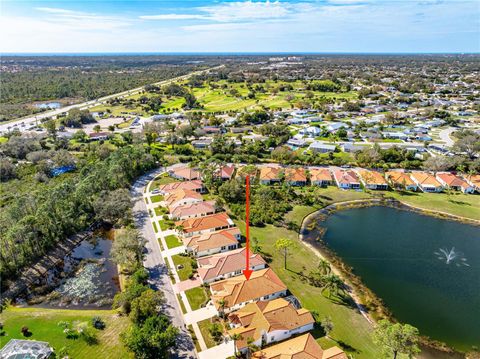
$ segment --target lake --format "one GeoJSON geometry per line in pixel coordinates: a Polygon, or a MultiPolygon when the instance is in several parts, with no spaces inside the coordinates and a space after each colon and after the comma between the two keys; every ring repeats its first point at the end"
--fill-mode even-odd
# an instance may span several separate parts
{"type": "Polygon", "coordinates": [[[57,109],[63,106],[62,105],[62,104],[58,102],[50,102],[48,103],[43,103],[35,104],[35,108],[36,107],[40,109],[57,109]]]}
{"type": "MultiPolygon", "coordinates": [[[[404,210],[378,206],[374,207],[352,209],[338,212],[328,217],[320,226],[327,228],[322,240],[346,263],[354,268],[354,272],[362,278],[363,282],[381,298],[399,321],[413,325],[419,329],[422,334],[444,342],[460,350],[469,350],[473,346],[480,347],[480,227],[435,218],[404,210]]],[[[304,239],[318,246],[314,238],[318,238],[318,232],[314,230],[305,234],[304,239]]]]}

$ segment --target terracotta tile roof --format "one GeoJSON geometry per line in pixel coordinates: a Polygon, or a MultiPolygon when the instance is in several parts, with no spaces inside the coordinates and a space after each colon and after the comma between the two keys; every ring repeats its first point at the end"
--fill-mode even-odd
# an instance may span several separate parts
{"type": "Polygon", "coordinates": [[[438,180],[435,177],[428,173],[424,172],[412,172],[411,175],[412,179],[418,183],[420,185],[425,185],[437,187],[441,187],[442,186],[438,180]]]}
{"type": "Polygon", "coordinates": [[[353,184],[359,184],[359,179],[355,172],[352,170],[344,170],[338,169],[334,171],[334,176],[336,180],[340,183],[353,184]]]}
{"type": "Polygon", "coordinates": [[[302,168],[287,168],[285,171],[285,179],[286,181],[299,182],[306,182],[307,178],[306,177],[306,171],[302,168]]]}
{"type": "Polygon", "coordinates": [[[172,216],[179,218],[198,215],[197,216],[207,215],[215,212],[215,201],[203,201],[201,202],[197,202],[178,206],[174,208],[171,212],[172,216]]]}
{"type": "Polygon", "coordinates": [[[201,176],[199,171],[191,168],[187,166],[180,166],[182,167],[177,167],[170,170],[170,173],[176,177],[182,178],[186,180],[192,180],[200,178],[201,176]]]}
{"type": "Polygon", "coordinates": [[[387,183],[385,179],[379,172],[367,170],[365,169],[360,169],[356,171],[358,172],[358,173],[366,184],[372,185],[387,185],[387,183]]]}
{"type": "Polygon", "coordinates": [[[235,169],[234,165],[230,164],[231,165],[226,165],[220,168],[219,174],[221,178],[226,178],[231,179],[235,170],[235,169]]]}
{"type": "Polygon", "coordinates": [[[233,222],[230,218],[227,213],[223,212],[197,218],[191,218],[175,222],[175,226],[183,226],[183,232],[188,233],[217,228],[228,227],[234,226],[233,222]]]}
{"type": "Polygon", "coordinates": [[[166,195],[164,199],[168,206],[170,206],[176,202],[182,200],[189,198],[190,198],[201,201],[203,200],[203,198],[200,193],[194,191],[181,189],[178,189],[173,191],[166,195]]]}
{"type": "Polygon", "coordinates": [[[239,333],[244,338],[236,342],[237,348],[241,349],[247,346],[247,339],[251,338],[255,341],[261,338],[263,333],[268,333],[276,330],[289,331],[300,328],[304,326],[315,322],[311,313],[305,309],[297,309],[289,302],[283,298],[279,298],[271,301],[261,301],[254,303],[249,303],[244,307],[234,312],[229,315],[229,320],[236,324],[240,324],[242,326],[230,330],[229,334],[239,333]]]}
{"type": "MultiPolygon", "coordinates": [[[[303,335],[287,340],[253,353],[252,358],[257,359],[323,359],[323,350],[315,340],[311,334],[303,334],[303,335]]],[[[343,359],[347,359],[346,354],[343,359]]]]}
{"type": "Polygon", "coordinates": [[[211,284],[210,288],[212,293],[212,300],[217,308],[218,309],[220,307],[218,301],[223,299],[226,303],[226,308],[242,303],[279,292],[288,290],[286,286],[274,272],[271,268],[265,269],[253,272],[248,282],[243,275],[230,278],[211,284]]]}
{"type": "Polygon", "coordinates": [[[386,175],[389,180],[392,181],[393,184],[400,185],[410,186],[415,185],[415,184],[408,174],[404,172],[396,171],[388,171],[390,172],[386,172],[386,175]]]}
{"type": "Polygon", "coordinates": [[[206,250],[219,248],[223,246],[226,246],[238,244],[236,237],[241,233],[237,227],[226,229],[214,232],[203,233],[205,234],[184,238],[183,241],[184,245],[188,248],[191,248],[199,252],[206,251],[206,250]]]}
{"type": "Polygon", "coordinates": [[[473,185],[477,187],[480,187],[480,174],[475,174],[477,175],[469,175],[465,177],[467,181],[468,181],[473,185]]]}
{"type": "Polygon", "coordinates": [[[324,168],[320,169],[316,168],[310,170],[311,182],[318,181],[333,181],[333,178],[329,170],[330,169],[324,168]]]}
{"type": "Polygon", "coordinates": [[[267,166],[261,168],[259,178],[261,181],[280,180],[280,177],[282,170],[280,167],[267,166]]]}
{"type": "Polygon", "coordinates": [[[169,193],[175,190],[180,189],[195,191],[199,191],[203,188],[203,184],[201,180],[191,180],[193,181],[175,182],[174,182],[166,184],[159,186],[160,191],[165,193],[169,193]]]}
{"type": "Polygon", "coordinates": [[[346,354],[340,348],[336,346],[335,346],[328,349],[324,350],[323,354],[322,359],[346,359],[348,358],[346,354]]]}
{"type": "Polygon", "coordinates": [[[437,173],[437,178],[442,181],[446,183],[447,186],[452,187],[460,187],[465,189],[466,188],[470,187],[469,185],[466,181],[459,177],[451,173],[437,173]]]}
{"type": "MultiPolygon", "coordinates": [[[[245,248],[239,248],[239,249],[198,259],[198,273],[203,281],[215,278],[222,275],[245,269],[245,248]]],[[[250,254],[250,264],[252,267],[266,264],[265,260],[258,254],[250,254]]]]}

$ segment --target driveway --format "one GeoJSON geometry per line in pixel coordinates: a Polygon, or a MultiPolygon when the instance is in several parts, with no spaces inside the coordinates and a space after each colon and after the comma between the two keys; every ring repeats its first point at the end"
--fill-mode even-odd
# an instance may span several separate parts
{"type": "Polygon", "coordinates": [[[133,214],[136,226],[146,240],[145,251],[144,266],[150,274],[149,282],[152,288],[160,291],[164,294],[165,302],[161,311],[171,319],[173,325],[179,328],[180,333],[174,353],[172,358],[195,358],[197,357],[191,337],[186,329],[185,323],[176,296],[169,278],[167,268],[163,260],[158,242],[154,233],[143,197],[144,188],[154,177],[163,171],[163,169],[158,169],[150,173],[141,177],[133,184],[131,192],[134,203],[133,214]]]}
{"type": "Polygon", "coordinates": [[[452,127],[447,127],[449,128],[444,129],[439,132],[439,136],[442,141],[448,146],[450,147],[454,145],[454,141],[451,139],[450,134],[454,132],[456,129],[452,127]]]}
{"type": "Polygon", "coordinates": [[[182,292],[202,285],[202,281],[198,275],[192,279],[188,279],[175,284],[174,289],[176,293],[182,292]]]}
{"type": "Polygon", "coordinates": [[[203,351],[198,354],[199,358],[202,359],[210,359],[225,358],[232,357],[234,354],[234,345],[232,340],[231,340],[226,343],[223,343],[219,345],[203,351]]]}
{"type": "Polygon", "coordinates": [[[214,305],[207,305],[207,306],[191,312],[184,314],[184,318],[187,325],[189,324],[196,323],[203,320],[211,318],[217,315],[218,313],[214,305]]]}

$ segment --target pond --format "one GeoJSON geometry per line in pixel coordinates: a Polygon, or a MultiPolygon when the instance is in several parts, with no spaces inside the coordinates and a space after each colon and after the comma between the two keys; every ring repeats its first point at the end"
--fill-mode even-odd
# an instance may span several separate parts
{"type": "Polygon", "coordinates": [[[50,102],[48,103],[43,103],[35,104],[35,108],[36,107],[40,109],[57,109],[63,106],[62,105],[60,102],[50,102]]]}
{"type": "MultiPolygon", "coordinates": [[[[379,206],[374,207],[351,209],[335,213],[318,225],[326,229],[322,240],[346,263],[354,268],[354,273],[360,276],[365,284],[381,298],[399,321],[411,324],[418,328],[422,334],[444,342],[460,350],[471,350],[472,346],[480,347],[480,227],[440,219],[419,214],[414,212],[379,206]]],[[[315,239],[319,237],[319,227],[305,234],[304,239],[317,246],[321,246],[315,239]]]]}
{"type": "Polygon", "coordinates": [[[97,308],[102,309],[110,309],[113,298],[115,294],[119,289],[118,280],[118,273],[116,265],[109,259],[112,242],[109,238],[109,232],[105,231],[101,231],[96,233],[93,237],[87,240],[83,240],[72,252],[65,257],[63,266],[51,271],[49,281],[53,289],[45,295],[30,298],[29,302],[41,307],[59,307],[81,309],[97,308]]]}

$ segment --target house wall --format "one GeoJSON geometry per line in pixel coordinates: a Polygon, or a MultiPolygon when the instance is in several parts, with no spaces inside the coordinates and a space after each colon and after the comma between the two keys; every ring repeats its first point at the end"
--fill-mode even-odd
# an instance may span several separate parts
{"type": "Polygon", "coordinates": [[[277,330],[270,332],[266,334],[266,344],[269,344],[285,340],[293,336],[294,335],[304,333],[308,331],[313,330],[313,323],[306,325],[294,329],[289,331],[287,330],[277,330]]]}
{"type": "Polygon", "coordinates": [[[236,244],[234,245],[224,246],[210,249],[203,251],[196,252],[195,255],[197,258],[215,254],[220,253],[221,253],[236,249],[238,248],[238,244],[236,244]]]}
{"type": "Polygon", "coordinates": [[[243,307],[249,303],[252,303],[261,300],[271,300],[286,296],[286,290],[274,293],[264,297],[261,297],[250,300],[246,302],[240,303],[228,308],[225,308],[225,313],[229,313],[233,311],[237,310],[243,307]]]}
{"type": "MultiPolygon", "coordinates": [[[[242,274],[242,270],[238,270],[238,271],[227,273],[204,281],[204,283],[210,283],[221,280],[237,276],[242,274]]],[[[255,270],[254,271],[266,268],[266,264],[260,264],[262,265],[253,266],[249,269],[255,270]]]]}

